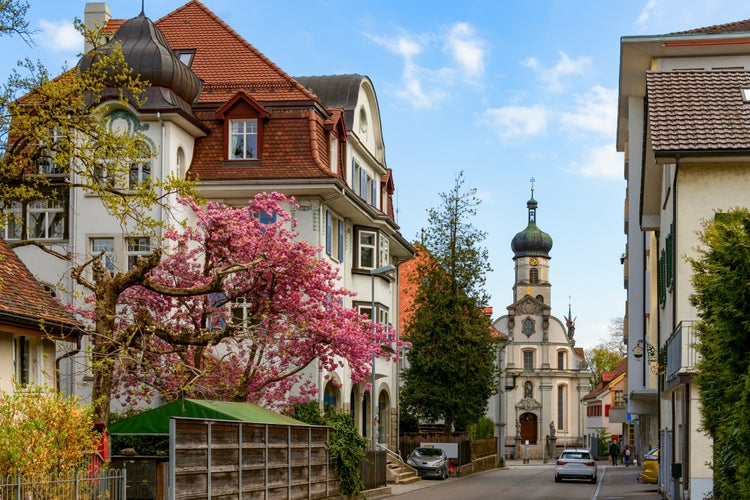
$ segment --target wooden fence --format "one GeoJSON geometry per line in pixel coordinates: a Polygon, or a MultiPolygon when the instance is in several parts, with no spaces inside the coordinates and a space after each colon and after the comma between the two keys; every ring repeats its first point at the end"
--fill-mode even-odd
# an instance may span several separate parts
{"type": "Polygon", "coordinates": [[[340,483],[335,477],[326,450],[329,428],[322,426],[282,425],[182,418],[171,418],[170,423],[170,500],[235,498],[240,499],[317,499],[336,495],[340,489],[340,483]]]}

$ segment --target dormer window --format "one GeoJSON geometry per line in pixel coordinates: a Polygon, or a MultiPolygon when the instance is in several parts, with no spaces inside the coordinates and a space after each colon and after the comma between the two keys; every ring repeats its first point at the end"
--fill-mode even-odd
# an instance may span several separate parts
{"type": "Polygon", "coordinates": [[[244,162],[262,159],[261,149],[264,118],[268,118],[269,114],[260,104],[247,94],[239,92],[216,112],[217,119],[224,121],[225,146],[225,158],[227,162],[226,166],[240,165],[244,162]]]}
{"type": "Polygon", "coordinates": [[[230,135],[228,156],[230,160],[237,160],[258,159],[258,119],[232,119],[230,122],[230,135]]]}

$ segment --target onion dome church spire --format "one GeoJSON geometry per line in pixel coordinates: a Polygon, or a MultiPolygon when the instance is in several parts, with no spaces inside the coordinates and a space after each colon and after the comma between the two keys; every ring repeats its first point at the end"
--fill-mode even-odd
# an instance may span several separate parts
{"type": "Polygon", "coordinates": [[[528,223],[526,228],[522,231],[516,234],[511,243],[511,247],[514,253],[514,258],[523,257],[541,257],[549,259],[549,253],[553,244],[552,238],[546,233],[539,229],[536,224],[536,219],[538,203],[534,198],[534,187],[532,183],[536,181],[532,177],[531,198],[527,201],[528,217],[528,223]]]}
{"type": "Polygon", "coordinates": [[[536,226],[538,204],[534,197],[534,181],[532,177],[531,198],[527,201],[528,217],[527,227],[515,235],[511,242],[511,247],[514,253],[516,277],[514,288],[514,300],[518,300],[526,295],[533,297],[540,301],[549,305],[551,297],[551,290],[549,280],[549,265],[550,257],[549,253],[553,245],[552,238],[536,226]]]}

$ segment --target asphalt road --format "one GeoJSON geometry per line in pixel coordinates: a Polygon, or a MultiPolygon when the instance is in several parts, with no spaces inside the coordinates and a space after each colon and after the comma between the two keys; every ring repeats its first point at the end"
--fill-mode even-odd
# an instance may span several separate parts
{"type": "Polygon", "coordinates": [[[541,500],[576,499],[599,500],[662,500],[655,485],[636,482],[641,469],[634,467],[627,468],[623,466],[612,467],[604,462],[599,462],[599,481],[595,484],[573,481],[554,482],[553,464],[536,464],[524,465],[511,463],[506,467],[463,477],[450,478],[445,481],[424,479],[411,485],[391,485],[391,496],[411,500],[441,500],[445,499],[478,500],[486,499],[521,500],[541,500]]]}

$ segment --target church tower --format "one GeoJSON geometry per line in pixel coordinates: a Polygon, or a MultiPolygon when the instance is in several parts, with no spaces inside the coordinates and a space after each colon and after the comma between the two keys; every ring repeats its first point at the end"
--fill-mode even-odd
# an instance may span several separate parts
{"type": "Polygon", "coordinates": [[[552,247],[552,238],[546,233],[539,229],[536,223],[538,203],[534,198],[534,188],[532,183],[531,196],[527,203],[528,217],[527,227],[515,235],[511,242],[511,247],[514,253],[515,269],[515,283],[513,287],[514,294],[513,301],[517,301],[527,295],[531,296],[544,303],[550,305],[551,296],[549,278],[549,265],[550,257],[549,253],[552,247]]]}

